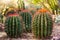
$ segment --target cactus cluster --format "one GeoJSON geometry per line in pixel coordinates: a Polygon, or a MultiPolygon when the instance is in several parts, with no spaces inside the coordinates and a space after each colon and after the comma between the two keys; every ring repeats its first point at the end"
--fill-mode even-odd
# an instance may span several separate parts
{"type": "MultiPolygon", "coordinates": [[[[21,21],[23,21],[24,24],[23,25],[24,25],[24,31],[26,31],[26,32],[33,32],[34,35],[35,35],[35,37],[37,37],[37,38],[46,38],[50,36],[52,32],[52,29],[53,29],[53,22],[52,22],[52,18],[48,11],[48,13],[46,9],[38,10],[37,13],[34,12],[34,11],[31,12],[36,13],[33,15],[33,18],[32,18],[32,14],[29,11],[26,10],[22,10],[22,11],[21,10],[19,14],[17,12],[13,10],[10,11],[8,11],[6,15],[7,15],[6,21],[5,21],[5,32],[6,32],[8,36],[12,38],[18,37],[21,36],[22,33],[23,31],[23,27],[21,21]],[[22,17],[22,20],[21,20],[22,17]],[[20,15],[20,16],[19,16],[20,15]]],[[[20,7],[21,5],[19,5],[20,7]]]]}
{"type": "Polygon", "coordinates": [[[32,22],[32,28],[33,34],[36,36],[34,37],[41,38],[46,38],[50,36],[52,32],[53,22],[52,23],[52,18],[50,14],[44,10],[40,10],[40,12],[38,12],[38,13],[34,15],[32,22]]]}

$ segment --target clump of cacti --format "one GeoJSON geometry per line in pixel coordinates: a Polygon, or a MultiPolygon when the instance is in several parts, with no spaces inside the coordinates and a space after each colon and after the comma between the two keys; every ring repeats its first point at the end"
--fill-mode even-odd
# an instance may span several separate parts
{"type": "Polygon", "coordinates": [[[26,10],[23,10],[20,14],[22,17],[23,21],[25,25],[25,28],[26,32],[31,32],[31,23],[32,17],[31,13],[26,10]]]}
{"type": "Polygon", "coordinates": [[[50,16],[49,12],[46,11],[48,10],[42,9],[38,10],[38,11],[34,16],[32,22],[32,28],[33,34],[34,34],[36,38],[46,38],[50,36],[52,32],[53,23],[51,15],[50,16]]]}
{"type": "Polygon", "coordinates": [[[9,14],[7,18],[6,17],[5,26],[5,31],[9,37],[14,38],[21,36],[22,32],[22,28],[21,19],[17,14],[16,16],[17,13],[12,12],[10,15],[10,11],[9,14]]]}

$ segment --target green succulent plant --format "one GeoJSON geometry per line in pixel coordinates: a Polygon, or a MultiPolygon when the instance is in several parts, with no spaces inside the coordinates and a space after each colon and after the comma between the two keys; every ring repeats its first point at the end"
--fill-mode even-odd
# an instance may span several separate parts
{"type": "Polygon", "coordinates": [[[36,38],[43,38],[41,39],[49,37],[52,33],[53,25],[53,23],[52,18],[50,14],[43,12],[45,13],[41,13],[39,12],[38,14],[34,15],[34,17],[32,21],[32,31],[36,38]]]}
{"type": "Polygon", "coordinates": [[[32,15],[28,12],[22,12],[21,11],[20,16],[22,16],[23,21],[25,25],[25,28],[26,32],[31,32],[32,28],[31,30],[31,25],[32,15]]]}

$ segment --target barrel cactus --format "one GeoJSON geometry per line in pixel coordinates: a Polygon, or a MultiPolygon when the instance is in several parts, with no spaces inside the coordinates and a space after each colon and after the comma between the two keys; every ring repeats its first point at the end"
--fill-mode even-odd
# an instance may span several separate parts
{"type": "Polygon", "coordinates": [[[19,14],[21,15],[25,25],[25,28],[26,32],[31,32],[31,23],[32,17],[31,13],[26,10],[24,10],[19,14]]]}
{"type": "Polygon", "coordinates": [[[22,30],[21,19],[19,16],[14,13],[13,14],[9,14],[5,22],[5,31],[9,37],[13,38],[20,37],[22,33],[22,30]]]}
{"type": "Polygon", "coordinates": [[[42,9],[38,10],[38,11],[34,16],[32,22],[32,31],[35,36],[35,37],[39,38],[43,38],[41,39],[45,38],[50,37],[50,36],[52,32],[52,28],[53,24],[51,14],[50,16],[49,12],[46,11],[48,10],[42,9]]]}

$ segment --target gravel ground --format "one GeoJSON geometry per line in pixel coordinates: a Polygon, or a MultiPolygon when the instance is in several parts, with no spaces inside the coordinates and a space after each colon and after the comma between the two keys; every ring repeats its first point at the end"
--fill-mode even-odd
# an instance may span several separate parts
{"type": "Polygon", "coordinates": [[[60,40],[60,24],[55,23],[53,28],[53,32],[52,33],[53,39],[57,39],[55,40],[59,39],[60,40]]]}

